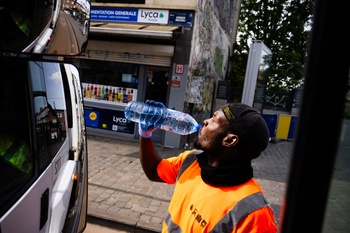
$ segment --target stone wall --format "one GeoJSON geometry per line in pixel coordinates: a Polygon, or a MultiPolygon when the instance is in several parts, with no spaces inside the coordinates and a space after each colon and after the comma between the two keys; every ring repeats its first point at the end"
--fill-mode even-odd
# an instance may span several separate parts
{"type": "MultiPolygon", "coordinates": [[[[214,109],[216,109],[215,102],[216,85],[218,80],[224,80],[229,67],[229,62],[236,38],[241,0],[199,0],[197,5],[196,14],[194,22],[190,60],[189,65],[189,80],[191,76],[199,76],[203,77],[203,86],[202,103],[191,104],[187,103],[191,113],[198,122],[201,122],[205,119],[211,117],[214,109]]],[[[197,135],[191,135],[188,141],[191,146],[197,135]]]]}

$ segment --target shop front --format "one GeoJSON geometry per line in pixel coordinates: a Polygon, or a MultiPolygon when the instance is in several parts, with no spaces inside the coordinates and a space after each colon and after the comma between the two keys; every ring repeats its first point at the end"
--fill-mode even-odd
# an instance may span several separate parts
{"type": "MultiPolygon", "coordinates": [[[[140,12],[140,9],[102,8],[92,8],[91,14],[90,37],[86,51],[80,57],[79,65],[83,87],[87,132],[88,134],[115,138],[132,139],[138,138],[138,125],[126,119],[124,115],[124,110],[129,101],[144,101],[148,99],[161,102],[168,106],[183,106],[186,82],[182,82],[182,88],[180,88],[180,79],[185,80],[185,72],[179,73],[174,66],[174,61],[181,61],[183,67],[187,67],[188,59],[184,59],[183,52],[177,53],[176,50],[189,50],[189,47],[183,46],[180,42],[188,37],[189,29],[184,33],[183,16],[180,23],[175,25],[169,25],[169,10],[152,10],[168,17],[164,22],[153,26],[149,21],[147,25],[139,22],[120,23],[116,18],[105,20],[112,11],[114,16],[119,14],[117,12],[130,15],[130,22],[135,12],[140,12]],[[181,54],[180,59],[177,54],[181,54]]],[[[153,133],[153,141],[162,144],[168,140],[165,132],[158,130],[153,133]]],[[[179,143],[179,138],[171,139],[170,144],[176,147],[179,143]]],[[[181,13],[172,12],[172,22],[176,22],[176,15],[181,13]]],[[[187,12],[185,18],[190,16],[187,12]]]]}
{"type": "MultiPolygon", "coordinates": [[[[89,51],[90,59],[81,59],[80,64],[85,106],[86,120],[86,125],[88,128],[88,133],[112,137],[127,137],[134,138],[136,123],[127,121],[124,115],[124,110],[127,104],[131,101],[150,99],[166,103],[167,99],[170,67],[170,60],[173,54],[173,49],[171,46],[161,47],[156,46],[152,49],[164,50],[169,49],[168,57],[156,58],[150,54],[146,54],[134,56],[135,52],[129,51],[127,56],[121,56],[126,53],[113,54],[114,52],[102,52],[101,50],[93,52],[89,51]]],[[[136,48],[130,44],[116,43],[110,48],[136,48]]],[[[162,142],[162,135],[155,133],[155,141],[162,142]]]]}

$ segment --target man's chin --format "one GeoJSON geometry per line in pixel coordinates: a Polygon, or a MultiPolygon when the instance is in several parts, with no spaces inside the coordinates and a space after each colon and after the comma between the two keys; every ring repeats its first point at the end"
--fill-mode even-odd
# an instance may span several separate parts
{"type": "Polygon", "coordinates": [[[202,150],[202,146],[201,145],[198,141],[198,139],[194,141],[196,142],[193,143],[193,146],[195,149],[202,150]]]}

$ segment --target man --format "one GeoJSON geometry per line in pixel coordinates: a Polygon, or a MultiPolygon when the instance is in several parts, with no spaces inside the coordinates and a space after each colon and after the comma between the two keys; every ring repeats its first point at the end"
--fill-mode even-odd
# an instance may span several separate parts
{"type": "MultiPolygon", "coordinates": [[[[155,150],[151,137],[155,127],[140,124],[139,130],[140,138],[140,160],[146,176],[152,181],[163,182],[170,184],[176,184],[171,202],[164,220],[162,232],[180,232],[184,233],[195,232],[216,232],[220,233],[241,232],[277,232],[273,211],[265,199],[261,188],[253,178],[253,170],[251,166],[251,160],[256,158],[266,149],[269,138],[268,128],[260,113],[246,105],[238,103],[231,103],[223,106],[213,114],[212,118],[204,120],[196,141],[194,145],[196,149],[184,152],[176,157],[162,159],[155,150]]],[[[150,101],[154,106],[160,103],[150,101]]]]}

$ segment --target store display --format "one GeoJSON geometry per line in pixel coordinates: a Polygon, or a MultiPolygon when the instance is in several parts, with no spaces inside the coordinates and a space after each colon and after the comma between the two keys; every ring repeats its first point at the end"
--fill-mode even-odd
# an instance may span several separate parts
{"type": "Polygon", "coordinates": [[[100,101],[104,101],[120,103],[128,103],[131,101],[136,100],[136,97],[137,89],[121,87],[110,86],[104,85],[86,83],[82,83],[84,96],[85,99],[95,100],[100,101]]]}

